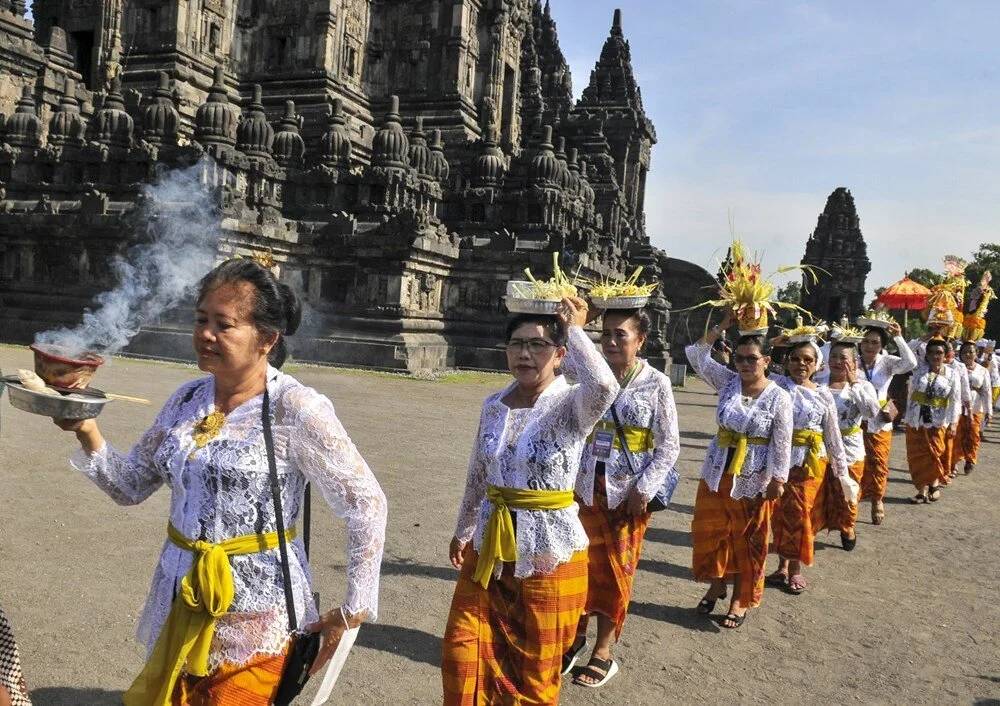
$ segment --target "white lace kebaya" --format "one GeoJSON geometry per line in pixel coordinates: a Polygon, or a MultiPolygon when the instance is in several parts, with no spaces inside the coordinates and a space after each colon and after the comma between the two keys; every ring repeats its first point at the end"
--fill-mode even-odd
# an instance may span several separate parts
{"type": "Polygon", "coordinates": [[[926,364],[920,364],[910,378],[906,410],[904,420],[907,426],[916,429],[927,427],[945,427],[957,422],[961,414],[962,398],[962,381],[956,370],[946,364],[942,365],[939,373],[933,373],[926,364]],[[929,423],[924,421],[920,412],[921,403],[912,399],[915,392],[923,393],[928,399],[941,400],[939,404],[927,405],[930,413],[929,423]]]}
{"type": "MultiPolygon", "coordinates": [[[[625,454],[614,446],[605,463],[605,475],[608,509],[615,509],[625,499],[633,486],[637,487],[647,503],[655,497],[674,467],[680,452],[679,436],[676,407],[669,378],[645,362],[639,359],[640,371],[620,392],[613,405],[623,426],[651,430],[654,448],[648,451],[633,452],[632,457],[636,465],[638,477],[632,475],[625,454]]],[[[585,445],[581,469],[576,485],[576,492],[585,504],[592,506],[597,459],[594,455],[592,444],[585,445]]],[[[609,408],[602,419],[610,423],[614,422],[609,408]]]]}
{"type": "MultiPolygon", "coordinates": [[[[516,386],[516,381],[485,400],[469,466],[465,492],[459,511],[455,537],[464,544],[472,540],[474,549],[480,552],[484,529],[493,508],[485,499],[488,486],[541,490],[573,490],[587,436],[609,407],[619,390],[614,373],[580,326],[569,326],[565,364],[572,367],[578,383],[570,385],[561,374],[542,393],[531,408],[511,410],[502,400],[516,386]]],[[[588,546],[588,539],[578,516],[578,504],[559,510],[511,510],[516,520],[517,559],[513,575],[518,578],[552,573],[557,566],[588,546]]],[[[497,577],[502,573],[503,564],[498,562],[494,570],[497,577]]]]}
{"type": "MultiPolygon", "coordinates": [[[[717,421],[719,426],[748,436],[770,439],[767,445],[749,444],[742,468],[733,481],[731,497],[735,499],[763,496],[771,479],[787,482],[790,466],[792,431],[792,404],[789,394],[775,383],[769,383],[756,399],[743,396],[740,375],[710,358],[712,346],[702,342],[686,346],[685,355],[697,374],[718,392],[717,421]]],[[[718,446],[717,438],[712,437],[702,467],[702,478],[713,492],[717,492],[728,458],[728,448],[718,446]]]]}
{"type": "MultiPolygon", "coordinates": [[[[861,380],[845,385],[840,389],[829,388],[835,402],[841,431],[845,432],[860,427],[862,421],[873,419],[882,409],[874,386],[867,381],[861,380]]],[[[859,431],[855,433],[842,433],[847,464],[852,465],[865,459],[865,450],[863,434],[859,431]]]]}
{"type": "MultiPolygon", "coordinates": [[[[913,351],[902,336],[896,336],[893,340],[899,353],[898,357],[882,350],[877,354],[872,366],[867,367],[859,354],[859,368],[876,390],[877,398],[883,406],[888,400],[888,390],[894,376],[904,374],[916,368],[917,360],[913,351]]],[[[868,432],[873,433],[887,431],[891,431],[893,427],[893,421],[878,422],[873,418],[868,418],[868,432]]]]}
{"type": "Polygon", "coordinates": [[[989,370],[976,362],[972,371],[968,371],[971,399],[970,410],[972,414],[979,414],[990,415],[992,407],[992,395],[990,375],[989,370]]]}
{"type": "MultiPolygon", "coordinates": [[[[848,475],[848,465],[838,419],[837,409],[830,390],[825,387],[810,388],[796,383],[789,377],[777,375],[771,378],[789,393],[792,399],[793,413],[793,425],[796,430],[805,429],[822,433],[824,444],[819,450],[819,458],[827,457],[834,476],[840,478],[848,475]]],[[[791,466],[802,466],[805,462],[808,450],[806,446],[792,446],[791,466]]]]}
{"type": "MultiPolygon", "coordinates": [[[[127,456],[107,444],[92,455],[79,449],[70,463],[89,477],[119,505],[136,505],[165,484],[171,489],[170,522],[187,537],[216,543],[241,535],[273,532],[276,528],[261,421],[262,394],[229,412],[218,436],[199,449],[192,436],[194,425],[215,410],[213,376],[186,383],[172,395],[154,422],[127,456]]],[[[272,424],[285,527],[295,527],[306,480],[314,484],[337,516],[347,523],[347,595],[343,605],[352,615],[366,610],[369,620],[377,619],[380,567],[384,544],[387,504],[379,483],[351,441],[326,397],[268,366],[267,383],[272,409],[272,424]]],[[[209,657],[209,668],[214,670],[224,662],[241,665],[262,654],[281,654],[287,637],[288,623],[278,549],[230,558],[236,595],[228,613],[218,619],[209,657]]],[[[193,554],[165,541],[136,634],[150,651],[169,613],[176,587],[190,569],[193,554]]],[[[319,618],[311,596],[311,575],[300,536],[289,543],[289,561],[296,615],[300,627],[319,618]]]]}

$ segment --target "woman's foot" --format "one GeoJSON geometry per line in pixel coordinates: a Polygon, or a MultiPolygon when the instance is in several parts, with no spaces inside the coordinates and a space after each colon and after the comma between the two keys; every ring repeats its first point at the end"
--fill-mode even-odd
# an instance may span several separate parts
{"type": "Polygon", "coordinates": [[[767,576],[766,575],[765,582],[766,584],[773,587],[784,588],[787,586],[789,577],[787,570],[779,569],[767,576]]]}
{"type": "Polygon", "coordinates": [[[698,614],[705,615],[711,614],[714,611],[715,605],[718,600],[726,598],[726,588],[725,584],[719,585],[713,583],[708,590],[705,595],[698,604],[696,610],[698,614]]]}
{"type": "Polygon", "coordinates": [[[736,629],[742,626],[747,614],[747,610],[743,609],[742,612],[736,612],[735,610],[731,610],[720,622],[721,626],[728,629],[736,629]]]}
{"type": "Polygon", "coordinates": [[[941,496],[941,486],[932,486],[929,490],[927,498],[930,502],[935,502],[939,500],[941,496]]]}
{"type": "Polygon", "coordinates": [[[578,633],[571,648],[563,655],[562,662],[562,669],[561,674],[564,676],[570,673],[577,663],[581,654],[585,649],[587,645],[586,634],[578,633]]]}
{"type": "Polygon", "coordinates": [[[805,577],[798,573],[797,573],[790,576],[788,582],[787,591],[794,595],[799,595],[807,590],[808,586],[805,577]]]}
{"type": "Polygon", "coordinates": [[[573,683],[584,687],[597,688],[603,686],[615,676],[619,670],[618,664],[613,658],[609,650],[595,650],[587,665],[580,670],[573,679],[573,683]]]}
{"type": "Polygon", "coordinates": [[[966,461],[964,468],[964,473],[967,475],[971,473],[975,468],[975,464],[970,461],[966,461]]]}
{"type": "Polygon", "coordinates": [[[918,492],[915,496],[910,499],[911,504],[922,504],[926,503],[928,499],[926,495],[922,492],[918,492]]]}
{"type": "Polygon", "coordinates": [[[873,525],[880,525],[884,522],[885,512],[883,501],[879,500],[877,501],[873,501],[872,506],[872,521],[873,525]]]}
{"type": "Polygon", "coordinates": [[[850,533],[844,532],[840,532],[842,547],[845,551],[851,551],[855,548],[857,541],[856,533],[852,530],[850,533]]]}

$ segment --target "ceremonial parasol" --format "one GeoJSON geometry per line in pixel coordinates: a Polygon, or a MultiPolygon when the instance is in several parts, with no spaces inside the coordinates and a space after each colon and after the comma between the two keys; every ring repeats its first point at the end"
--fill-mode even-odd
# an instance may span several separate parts
{"type": "Polygon", "coordinates": [[[907,276],[886,288],[876,299],[876,304],[880,304],[888,309],[904,309],[904,327],[906,326],[909,310],[922,310],[926,308],[928,299],[932,293],[930,289],[912,280],[907,276]]]}

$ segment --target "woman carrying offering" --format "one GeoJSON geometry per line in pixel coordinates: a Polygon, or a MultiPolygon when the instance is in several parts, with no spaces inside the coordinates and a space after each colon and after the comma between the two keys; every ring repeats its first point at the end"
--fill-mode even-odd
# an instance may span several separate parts
{"type": "Polygon", "coordinates": [[[950,471],[947,458],[946,435],[950,427],[956,427],[961,408],[962,388],[960,375],[945,363],[948,342],[940,339],[931,339],[925,349],[925,360],[914,372],[910,381],[907,406],[905,415],[907,458],[912,481],[918,492],[910,501],[915,504],[937,501],[940,497],[940,487],[950,471]]]}
{"type": "Polygon", "coordinates": [[[872,326],[868,327],[860,344],[860,366],[866,379],[875,388],[880,408],[878,415],[866,418],[863,424],[865,463],[861,484],[861,500],[870,500],[872,523],[879,526],[885,518],[884,500],[889,474],[889,464],[895,408],[889,401],[889,388],[894,376],[908,373],[918,366],[916,356],[903,337],[899,323],[889,322],[885,328],[872,326]],[[899,355],[891,355],[884,350],[891,336],[899,355]]]}
{"type": "Polygon", "coordinates": [[[553,704],[558,703],[562,657],[572,644],[587,597],[588,539],[572,496],[587,436],[611,405],[620,389],[614,374],[581,327],[587,322],[587,304],[577,297],[562,299],[558,315],[517,315],[508,323],[506,346],[508,366],[515,380],[485,400],[454,536],[449,551],[453,565],[461,570],[444,634],[442,669],[444,703],[468,706],[497,703],[553,704]],[[570,385],[559,372],[565,358],[579,382],[570,385]]]}
{"type": "Polygon", "coordinates": [[[718,433],[709,444],[697,493],[692,524],[693,554],[693,573],[696,580],[710,582],[710,586],[697,608],[698,614],[711,615],[717,601],[726,597],[728,578],[733,581],[733,594],[722,627],[737,628],[743,625],[748,609],[759,606],[763,594],[764,574],[773,501],[781,496],[788,472],[792,439],[792,409],[789,395],[765,376],[771,358],[766,353],[761,336],[743,336],[737,342],[734,352],[735,372],[715,361],[711,354],[714,343],[734,321],[733,313],[728,310],[723,322],[708,331],[702,339],[686,348],[686,357],[698,375],[719,393],[717,412],[718,433]]]}
{"type": "Polygon", "coordinates": [[[960,352],[961,361],[966,368],[969,381],[971,400],[970,408],[960,416],[957,429],[956,441],[957,445],[957,460],[964,460],[964,474],[971,473],[977,461],[981,438],[982,421],[992,416],[992,397],[990,374],[988,369],[976,362],[976,348],[974,342],[963,342],[960,352]]]}
{"type": "MultiPolygon", "coordinates": [[[[858,379],[858,353],[854,343],[838,342],[831,346],[829,364],[830,376],[828,386],[833,396],[837,410],[841,435],[844,445],[849,475],[856,482],[861,482],[865,466],[865,445],[861,426],[863,420],[876,418],[882,408],[875,389],[868,380],[858,379]]],[[[855,528],[858,506],[847,501],[841,485],[834,476],[832,466],[828,465],[822,492],[823,504],[820,526],[813,527],[816,532],[822,529],[834,529],[840,532],[842,547],[847,551],[853,550],[857,542],[855,528]]]]}
{"type": "MultiPolygon", "coordinates": [[[[797,596],[808,587],[800,567],[812,565],[814,555],[813,508],[830,463],[832,474],[845,492],[854,484],[848,473],[846,455],[841,437],[837,409],[830,390],[818,386],[810,380],[820,362],[820,350],[814,339],[790,345],[786,363],[787,377],[775,376],[775,382],[788,392],[792,399],[794,432],[792,438],[791,466],[784,494],[777,504],[773,525],[773,549],[780,557],[778,569],[766,578],[769,584],[781,587],[797,596]]],[[[855,494],[849,502],[856,502],[855,494]]]]}
{"type": "Polygon", "coordinates": [[[95,421],[56,421],[63,429],[75,431],[82,447],[71,463],[121,505],[139,504],[165,483],[172,491],[167,535],[137,633],[150,650],[146,666],[122,699],[127,706],[216,704],[265,705],[273,701],[285,664],[292,624],[322,635],[322,646],[312,668],[316,671],[329,659],[346,630],[376,616],[387,507],[381,487],[338,420],[329,399],[278,370],[286,357],[284,336],[294,334],[300,319],[300,305],[291,289],[278,282],[268,267],[252,259],[233,259],[216,266],[200,283],[193,340],[199,367],[210,375],[179,387],[130,453],[124,456],[104,441],[95,421]],[[312,482],[347,527],[347,597],[341,606],[319,616],[313,602],[308,561],[295,529],[306,482],[312,482]],[[286,527],[287,564],[283,564],[277,527],[286,527]],[[280,497],[283,519],[279,526],[271,489],[280,497]],[[270,436],[278,486],[272,485],[270,436]],[[290,597],[294,615],[285,607],[290,597]]]}
{"type": "Polygon", "coordinates": [[[618,669],[611,655],[611,644],[621,636],[645,532],[651,515],[646,507],[666,483],[672,490],[677,481],[676,463],[680,448],[676,409],[669,378],[638,357],[650,328],[650,320],[643,310],[611,310],[604,312],[601,342],[603,353],[622,389],[615,402],[594,429],[586,445],[576,487],[581,520],[589,538],[587,601],[574,644],[563,660],[564,674],[571,670],[577,654],[585,648],[589,615],[597,614],[597,641],[589,664],[574,678],[575,683],[592,688],[604,685],[618,669]]]}

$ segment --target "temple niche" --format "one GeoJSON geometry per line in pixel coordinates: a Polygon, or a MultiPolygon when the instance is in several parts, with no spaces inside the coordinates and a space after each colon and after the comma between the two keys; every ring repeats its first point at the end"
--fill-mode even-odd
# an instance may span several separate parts
{"type": "MultiPolygon", "coordinates": [[[[6,341],[29,342],[37,331],[77,320],[94,295],[111,285],[108,261],[132,242],[129,217],[141,200],[142,187],[170,169],[199,165],[201,182],[214,191],[224,220],[217,258],[263,250],[274,252],[282,279],[298,289],[310,308],[310,327],[295,340],[297,359],[404,370],[501,367],[505,282],[528,266],[541,277],[550,274],[552,252],[561,252],[564,267],[592,278],[624,276],[641,263],[647,280],[662,276],[667,256],[651,245],[645,229],[644,194],[655,130],[643,107],[620,11],[614,11],[608,35],[580,100],[576,100],[551,5],[534,0],[326,0],[309,4],[290,0],[34,0],[32,22],[22,2],[0,0],[0,181],[0,328],[6,341]]],[[[186,356],[184,315],[178,312],[143,330],[130,349],[148,355],[186,356]]],[[[655,325],[647,351],[659,366],[669,362],[668,301],[658,292],[651,306],[655,325]]]]}
{"type": "Polygon", "coordinates": [[[813,232],[809,237],[801,263],[817,268],[818,283],[813,283],[811,276],[805,274],[803,280],[804,285],[801,304],[816,317],[828,322],[838,322],[844,315],[852,321],[864,312],[865,282],[871,267],[853,196],[847,188],[839,187],[832,192],[813,232]]]}

